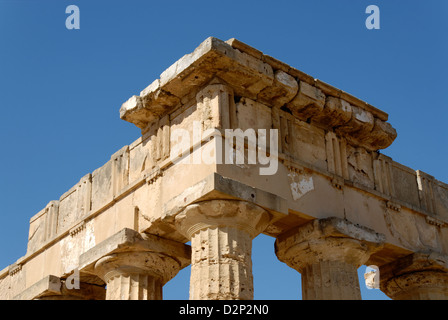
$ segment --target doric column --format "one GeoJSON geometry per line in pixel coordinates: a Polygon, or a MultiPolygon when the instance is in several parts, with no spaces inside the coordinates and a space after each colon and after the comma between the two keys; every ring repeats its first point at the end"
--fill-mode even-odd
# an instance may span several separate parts
{"type": "Polygon", "coordinates": [[[448,300],[448,257],[434,253],[427,254],[421,253],[414,253],[386,265],[380,267],[380,287],[383,292],[391,298],[395,300],[448,300]]]}
{"type": "Polygon", "coordinates": [[[357,300],[361,298],[357,269],[369,259],[370,255],[381,247],[384,240],[384,236],[340,218],[327,218],[313,221],[280,235],[277,239],[275,245],[276,254],[279,260],[300,272],[302,276],[302,299],[307,300],[357,300]]]}
{"type": "Polygon", "coordinates": [[[251,253],[252,245],[252,239],[263,231],[270,220],[270,214],[265,210],[249,202],[233,200],[210,200],[188,206],[175,217],[176,228],[186,237],[191,240],[192,249],[190,291],[190,300],[228,300],[237,299],[246,300],[253,299],[253,283],[251,253]]]}
{"type": "Polygon", "coordinates": [[[107,289],[106,300],[162,300],[162,289],[163,285],[177,274],[180,268],[179,262],[174,259],[155,252],[137,251],[135,252],[124,252],[114,253],[106,256],[97,261],[95,265],[95,271],[106,283],[107,289]]]}

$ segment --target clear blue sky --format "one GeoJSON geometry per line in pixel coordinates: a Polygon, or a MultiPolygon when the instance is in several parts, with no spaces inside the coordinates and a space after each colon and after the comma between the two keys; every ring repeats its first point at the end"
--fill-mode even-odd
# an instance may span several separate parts
{"type": "MultiPolygon", "coordinates": [[[[447,158],[448,56],[448,4],[447,0],[409,1],[390,0],[248,1],[168,1],[0,0],[0,215],[0,270],[14,262],[26,253],[29,219],[50,201],[57,199],[85,175],[106,163],[111,154],[139,137],[139,130],[129,123],[120,120],[118,111],[122,103],[159,77],[160,73],[185,54],[191,52],[207,37],[214,36],[224,40],[234,37],[313,76],[350,93],[389,113],[389,120],[398,132],[398,137],[392,146],[383,152],[404,165],[427,172],[442,181],[448,182],[447,158]],[[381,30],[367,30],[365,9],[370,3],[380,7],[381,30]],[[65,7],[75,3],[80,9],[80,30],[67,30],[65,7]]],[[[254,241],[253,257],[256,299],[296,299],[301,297],[299,274],[276,260],[273,250],[273,240],[263,236],[254,241]]],[[[188,268],[164,288],[166,299],[188,298],[188,268]]],[[[364,299],[384,299],[384,295],[376,290],[368,290],[360,282],[364,299]]]]}

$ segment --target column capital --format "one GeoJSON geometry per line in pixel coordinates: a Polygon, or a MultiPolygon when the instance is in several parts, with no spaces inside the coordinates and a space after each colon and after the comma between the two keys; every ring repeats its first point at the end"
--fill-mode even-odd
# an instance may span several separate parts
{"type": "Polygon", "coordinates": [[[247,232],[252,239],[262,232],[267,226],[271,218],[271,214],[266,210],[250,202],[238,200],[208,200],[190,205],[184,208],[175,218],[175,224],[177,228],[186,238],[191,239],[194,234],[202,230],[215,227],[232,227],[247,232]]]}
{"type": "Polygon", "coordinates": [[[332,217],[330,218],[314,220],[280,235],[275,242],[275,249],[277,257],[282,261],[302,274],[302,296],[304,300],[339,300],[343,299],[360,300],[361,296],[357,272],[357,268],[368,260],[370,255],[381,248],[385,239],[384,235],[379,234],[370,229],[358,225],[344,219],[332,217]]]}
{"type": "Polygon", "coordinates": [[[160,279],[162,285],[163,285],[174,277],[181,268],[180,264],[176,259],[159,253],[147,251],[128,251],[126,252],[120,252],[111,254],[103,257],[96,262],[94,267],[95,273],[107,283],[111,281],[114,277],[121,276],[128,276],[136,274],[145,274],[160,279]]]}
{"type": "Polygon", "coordinates": [[[381,248],[385,240],[384,235],[377,233],[370,229],[353,223],[347,220],[334,217],[319,219],[314,220],[291,230],[279,236],[275,244],[275,248],[278,258],[300,272],[307,266],[316,263],[323,261],[337,261],[344,262],[359,267],[369,259],[370,255],[381,248]]]}
{"type": "Polygon", "coordinates": [[[448,299],[448,256],[433,252],[429,253],[414,253],[399,259],[380,267],[380,286],[382,291],[394,300],[420,300],[433,300],[448,299]]]}
{"type": "Polygon", "coordinates": [[[179,271],[190,263],[191,253],[190,247],[184,244],[149,234],[142,234],[134,230],[125,228],[103,241],[80,256],[80,270],[95,275],[107,284],[106,300],[151,300],[162,299],[162,286],[175,276],[179,271]]]}

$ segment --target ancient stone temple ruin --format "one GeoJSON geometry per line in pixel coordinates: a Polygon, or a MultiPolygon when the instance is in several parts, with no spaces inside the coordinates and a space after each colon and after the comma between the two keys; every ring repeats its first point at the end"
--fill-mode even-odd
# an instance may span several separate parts
{"type": "Polygon", "coordinates": [[[302,275],[302,299],[361,299],[357,269],[362,265],[376,265],[380,273],[380,289],[392,299],[448,299],[448,186],[426,173],[403,166],[381,152],[395,140],[396,134],[386,113],[341,90],[308,75],[235,39],[224,41],[209,37],[193,52],[182,57],[138,95],[133,96],[121,106],[120,117],[141,129],[141,137],[113,154],[106,164],[81,178],[77,184],[30,219],[27,254],[0,272],[0,299],[162,299],[162,287],[183,268],[191,264],[190,299],[254,299],[251,253],[252,240],[261,233],[276,238],[274,251],[279,259],[302,275]],[[79,286],[67,285],[76,274],[79,286]]]}

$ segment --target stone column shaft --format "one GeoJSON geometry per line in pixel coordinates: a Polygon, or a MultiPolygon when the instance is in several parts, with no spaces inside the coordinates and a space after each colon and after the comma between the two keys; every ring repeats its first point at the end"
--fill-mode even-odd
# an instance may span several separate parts
{"type": "Polygon", "coordinates": [[[210,200],[189,206],[176,216],[176,225],[179,231],[191,240],[192,250],[192,264],[190,286],[190,300],[215,300],[219,299],[228,300],[240,299],[245,300],[253,299],[253,280],[251,255],[252,239],[265,229],[270,219],[269,213],[263,209],[245,201],[225,200],[210,200]]]}
{"type": "Polygon", "coordinates": [[[135,273],[133,274],[121,274],[114,277],[107,282],[107,289],[106,300],[162,300],[162,289],[163,287],[161,281],[155,277],[147,274],[141,274],[135,273]]]}
{"type": "Polygon", "coordinates": [[[357,266],[340,261],[323,261],[311,264],[304,267],[302,271],[302,292],[304,300],[325,300],[333,298],[338,299],[346,298],[352,300],[361,300],[360,289],[356,267],[357,266]]]}
{"type": "Polygon", "coordinates": [[[360,300],[361,298],[357,269],[369,259],[370,255],[381,247],[384,240],[384,236],[376,233],[369,229],[358,226],[346,220],[336,218],[314,220],[304,225],[289,231],[278,237],[275,244],[277,257],[282,261],[302,274],[302,299],[307,300],[360,300]]]}
{"type": "Polygon", "coordinates": [[[192,273],[191,282],[200,284],[193,286],[189,297],[194,300],[201,299],[226,299],[226,300],[239,298],[244,299],[251,299],[253,296],[253,290],[252,285],[253,280],[251,271],[252,267],[251,254],[252,239],[249,234],[235,228],[229,227],[216,227],[201,230],[194,235],[191,240],[193,249],[192,254],[192,273]]]}

